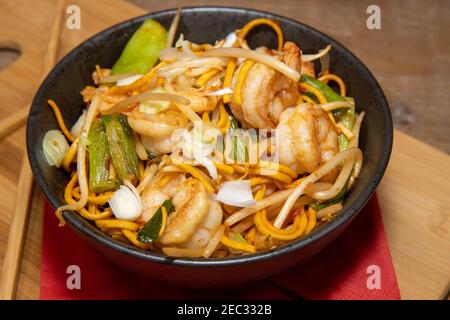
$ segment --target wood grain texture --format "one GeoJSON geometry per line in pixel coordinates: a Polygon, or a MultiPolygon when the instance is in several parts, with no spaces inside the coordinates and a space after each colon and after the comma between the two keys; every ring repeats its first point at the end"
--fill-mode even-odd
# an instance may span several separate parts
{"type": "Polygon", "coordinates": [[[389,165],[385,175],[378,189],[378,195],[384,223],[402,296],[407,299],[416,299],[443,298],[448,289],[450,282],[450,203],[448,195],[450,188],[450,157],[446,154],[435,149],[397,130],[394,137],[394,146],[389,165]]]}
{"type": "Polygon", "coordinates": [[[0,120],[0,140],[17,130],[25,125],[28,115],[30,107],[31,106],[27,105],[22,107],[18,110],[13,112],[6,117],[0,120]]]}
{"type": "MultiPolygon", "coordinates": [[[[15,206],[10,228],[7,245],[5,251],[2,272],[0,280],[0,299],[11,300],[15,299],[22,260],[24,244],[30,214],[31,200],[34,184],[34,177],[28,159],[27,153],[23,152],[17,189],[15,206]]],[[[56,3],[56,8],[52,23],[50,37],[44,57],[43,68],[43,76],[50,72],[56,61],[58,45],[62,19],[65,12],[65,5],[64,0],[58,0],[56,3]]],[[[8,119],[13,118],[18,118],[30,109],[26,106],[14,112],[8,119]]],[[[25,115],[23,119],[27,120],[25,115]]]]}
{"type": "MultiPolygon", "coordinates": [[[[337,3],[319,0],[314,2],[298,1],[260,1],[256,3],[246,0],[236,1],[208,1],[208,4],[220,4],[250,7],[285,15],[313,26],[331,35],[355,52],[368,66],[382,84],[395,113],[399,105],[413,112],[414,122],[396,127],[415,133],[424,132],[423,137],[440,136],[431,142],[448,152],[450,144],[445,119],[448,108],[442,99],[448,88],[449,63],[447,55],[449,42],[444,33],[450,26],[450,19],[446,19],[450,2],[431,1],[426,7],[417,1],[370,1],[379,4],[382,10],[382,31],[370,31],[365,28],[367,1],[341,1],[337,3]],[[441,84],[434,85],[422,83],[431,79],[441,80],[441,84]],[[435,94],[430,94],[422,86],[426,86],[435,94]]],[[[396,132],[394,149],[388,171],[378,191],[388,238],[401,291],[402,297],[408,299],[420,298],[435,299],[442,297],[450,277],[450,225],[450,204],[447,195],[450,190],[449,182],[445,179],[450,173],[450,157],[400,132],[396,132]]],[[[0,105],[0,118],[31,99],[37,86],[51,21],[35,12],[50,12],[54,9],[51,0],[34,1],[32,7],[27,0],[13,1],[7,0],[0,2],[0,22],[9,27],[0,29],[0,44],[13,39],[22,47],[23,55],[6,69],[0,71],[0,91],[5,103],[0,105]],[[10,29],[15,31],[12,39],[10,29]]],[[[82,12],[82,30],[63,30],[60,42],[59,57],[89,36],[119,21],[142,14],[143,10],[124,2],[103,0],[93,1],[69,1],[80,4],[82,12]]],[[[0,264],[3,257],[11,217],[22,150],[24,146],[24,129],[0,142],[0,153],[9,155],[0,157],[0,213],[0,264]]],[[[42,197],[39,191],[35,191],[32,213],[27,235],[23,265],[18,290],[18,299],[36,299],[39,295],[39,279],[42,227],[42,197]]],[[[154,11],[176,6],[180,2],[172,1],[131,1],[154,11]]],[[[206,4],[200,1],[180,1],[183,6],[206,4]]],[[[402,110],[400,117],[405,116],[402,110]]]]}
{"type": "Polygon", "coordinates": [[[0,299],[5,300],[14,300],[16,296],[17,285],[20,273],[22,258],[29,218],[29,211],[34,182],[33,175],[26,155],[24,151],[18,182],[15,210],[14,210],[6,249],[5,250],[0,282],[0,299]]]}

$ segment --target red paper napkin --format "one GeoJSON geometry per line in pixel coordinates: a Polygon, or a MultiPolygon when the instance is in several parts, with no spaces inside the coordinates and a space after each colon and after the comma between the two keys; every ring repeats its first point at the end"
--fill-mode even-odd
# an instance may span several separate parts
{"type": "Polygon", "coordinates": [[[248,286],[228,292],[209,292],[195,293],[169,287],[120,268],[113,264],[79,238],[69,227],[59,228],[51,207],[45,203],[41,269],[41,299],[208,299],[290,299],[295,298],[318,299],[400,299],[400,294],[386,238],[377,199],[375,195],[341,236],[328,247],[307,263],[299,266],[288,272],[257,285],[248,286]],[[67,281],[72,273],[67,273],[67,268],[73,264],[80,268],[81,289],[68,289],[67,281]]]}

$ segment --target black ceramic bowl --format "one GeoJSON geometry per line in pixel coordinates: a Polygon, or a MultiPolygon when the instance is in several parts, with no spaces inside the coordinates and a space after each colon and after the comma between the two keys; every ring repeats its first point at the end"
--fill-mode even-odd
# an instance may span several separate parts
{"type": "MultiPolygon", "coordinates": [[[[393,131],[389,107],[382,90],[373,76],[360,60],[339,43],[313,28],[283,17],[247,9],[216,7],[184,8],[179,30],[187,39],[200,43],[212,43],[254,18],[267,17],[279,21],[287,40],[294,40],[305,53],[315,52],[331,43],[333,47],[330,56],[330,69],[342,77],[348,87],[348,95],[355,98],[357,109],[367,112],[361,130],[360,145],[364,154],[364,166],[355,187],[346,197],[343,211],[331,222],[322,226],[307,236],[282,247],[256,254],[224,259],[203,259],[171,258],[130,246],[109,238],[74,212],[65,212],[64,216],[69,226],[112,261],[131,270],[180,286],[203,287],[212,288],[227,285],[236,285],[269,277],[306,260],[324,248],[344,230],[373,194],[383,175],[391,152],[393,131]]],[[[145,18],[153,18],[168,28],[175,10],[167,10],[136,18],[111,27],[87,40],[73,50],[58,63],[43,82],[34,99],[27,126],[27,148],[30,161],[37,183],[54,208],[64,204],[63,193],[68,177],[64,171],[47,165],[42,149],[42,140],[47,130],[59,128],[50,109],[46,104],[47,99],[54,99],[61,107],[66,123],[71,126],[80,115],[83,103],[79,93],[82,88],[92,83],[91,74],[96,64],[109,67],[116,61],[128,39],[145,18]]],[[[266,45],[276,48],[276,37],[270,30],[262,28],[249,34],[250,46],[266,45]]],[[[50,216],[44,218],[51,219],[57,219],[50,216]]]]}

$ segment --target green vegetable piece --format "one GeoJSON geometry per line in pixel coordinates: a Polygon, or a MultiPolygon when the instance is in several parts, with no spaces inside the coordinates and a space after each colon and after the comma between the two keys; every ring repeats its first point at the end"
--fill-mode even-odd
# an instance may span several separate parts
{"type": "MultiPolygon", "coordinates": [[[[337,109],[332,111],[333,115],[338,123],[342,123],[345,127],[351,131],[353,127],[355,120],[355,106],[354,99],[349,97],[344,97],[337,93],[331,88],[327,85],[321,81],[305,74],[302,74],[300,80],[300,81],[308,84],[319,90],[324,96],[328,102],[341,101],[348,101],[353,104],[353,108],[347,108],[337,109]]],[[[338,137],[339,148],[341,152],[348,147],[349,141],[345,135],[341,134],[338,137]]],[[[306,94],[311,97],[308,91],[306,94]]],[[[312,99],[316,100],[315,97],[312,99]]]]}
{"type": "Polygon", "coordinates": [[[137,234],[137,240],[144,243],[150,243],[154,242],[157,238],[161,228],[162,224],[162,206],[164,206],[168,214],[175,208],[170,200],[165,200],[160,208],[156,212],[152,217],[142,228],[137,234]]]}
{"type": "MultiPolygon", "coordinates": [[[[345,127],[351,131],[352,131],[354,126],[355,120],[355,106],[354,99],[349,97],[345,97],[348,102],[352,103],[352,108],[341,110],[338,109],[334,115],[337,120],[338,123],[342,123],[345,127]]],[[[339,148],[340,151],[347,149],[350,141],[349,140],[344,134],[339,134],[338,138],[339,148]]]]}
{"type": "Polygon", "coordinates": [[[95,120],[92,125],[88,137],[89,165],[89,178],[90,190],[97,192],[102,192],[116,188],[119,184],[119,183],[111,163],[111,158],[108,147],[108,143],[105,130],[101,120],[95,120]]]}
{"type": "Polygon", "coordinates": [[[344,134],[339,134],[338,137],[338,141],[339,151],[342,151],[347,149],[350,141],[348,139],[344,134]]]}
{"type": "Polygon", "coordinates": [[[238,163],[240,163],[247,162],[249,157],[247,148],[245,147],[245,143],[244,138],[242,134],[237,133],[232,137],[233,139],[233,148],[231,152],[232,152],[232,159],[238,163]]]}
{"type": "Polygon", "coordinates": [[[147,72],[155,65],[159,58],[160,51],[165,48],[166,45],[167,33],[164,27],[157,22],[151,19],[147,19],[143,23],[134,33],[126,45],[121,55],[114,65],[111,71],[112,75],[117,74],[134,73],[143,74],[147,72]]]}
{"type": "Polygon", "coordinates": [[[139,174],[138,158],[136,151],[136,142],[131,129],[129,126],[125,115],[118,113],[114,113],[114,114],[102,116],[102,121],[105,127],[109,150],[113,164],[118,176],[122,180],[135,181],[139,174]]]}
{"type": "Polygon", "coordinates": [[[232,113],[228,107],[226,108],[230,122],[230,126],[229,131],[232,135],[232,143],[233,147],[230,151],[230,158],[234,161],[239,163],[240,162],[248,161],[249,157],[248,150],[245,145],[244,136],[242,132],[236,131],[240,128],[237,120],[232,113]]]}
{"type": "Polygon", "coordinates": [[[337,93],[331,88],[327,85],[321,81],[310,76],[305,74],[301,74],[300,82],[303,82],[308,84],[319,90],[324,96],[328,102],[337,101],[346,101],[344,97],[337,93]]]}

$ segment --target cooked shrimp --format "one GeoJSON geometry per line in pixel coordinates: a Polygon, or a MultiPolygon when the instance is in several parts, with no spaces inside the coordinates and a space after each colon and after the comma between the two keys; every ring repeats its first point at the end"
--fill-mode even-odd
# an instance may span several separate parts
{"type": "Polygon", "coordinates": [[[223,212],[221,206],[215,201],[209,198],[209,210],[207,215],[205,219],[201,223],[197,229],[194,234],[183,246],[187,248],[198,249],[205,248],[211,239],[214,234],[220,226],[222,221],[223,212]]]}
{"type": "MultiPolygon", "coordinates": [[[[287,107],[294,106],[297,101],[299,94],[298,85],[294,82],[279,72],[261,63],[255,63],[250,68],[241,87],[241,97],[242,105],[237,104],[233,97],[230,107],[234,115],[242,122],[247,123],[256,128],[274,128],[278,124],[280,115],[287,107]]],[[[293,42],[286,42],[281,53],[262,47],[257,50],[276,57],[298,71],[301,69],[301,51],[293,42]]],[[[233,83],[237,83],[236,82],[240,69],[235,72],[233,83]]]]}
{"type": "Polygon", "coordinates": [[[161,206],[165,200],[171,199],[175,207],[175,211],[171,213],[168,220],[166,229],[160,242],[164,244],[176,245],[180,247],[200,249],[205,247],[209,242],[213,235],[221,225],[223,212],[221,206],[214,200],[208,197],[203,185],[197,180],[192,178],[186,179],[183,173],[170,181],[162,188],[156,183],[146,187],[141,196],[143,207],[143,211],[141,216],[137,222],[143,224],[149,220],[161,206]]]}
{"type": "Polygon", "coordinates": [[[177,143],[177,142],[171,139],[171,136],[167,136],[159,138],[149,137],[145,136],[141,136],[141,141],[145,149],[148,151],[155,153],[159,155],[171,153],[175,147],[177,143]]]}
{"type": "Polygon", "coordinates": [[[149,185],[144,191],[141,196],[143,208],[142,214],[138,220],[138,222],[145,223],[150,220],[157,210],[160,208],[164,201],[169,199],[169,195],[156,185],[149,185]]]}
{"type": "Polygon", "coordinates": [[[194,234],[200,225],[208,215],[210,205],[206,191],[203,185],[197,180],[193,178],[188,178],[177,186],[177,191],[174,195],[172,201],[176,210],[170,214],[168,219],[166,228],[160,240],[161,243],[165,245],[181,245],[189,240],[194,234]]]}
{"type": "Polygon", "coordinates": [[[166,137],[170,136],[173,131],[177,129],[186,127],[188,123],[188,119],[181,113],[173,110],[165,111],[153,114],[149,114],[141,112],[135,109],[128,116],[128,122],[132,129],[143,136],[159,138],[166,137]]]}
{"type": "MultiPolygon", "coordinates": [[[[302,104],[294,108],[288,108],[280,115],[280,122],[278,126],[279,141],[283,143],[289,142],[289,147],[279,147],[280,163],[288,166],[300,173],[306,172],[310,173],[316,170],[333,156],[339,152],[337,133],[331,121],[326,112],[318,106],[314,106],[310,104],[302,104]]],[[[336,173],[334,171],[322,180],[332,181],[336,173]]]]}
{"type": "Polygon", "coordinates": [[[146,187],[142,193],[141,197],[142,201],[142,206],[143,210],[141,216],[138,220],[139,222],[144,223],[148,221],[161,206],[165,200],[172,198],[176,192],[177,186],[183,182],[186,178],[182,173],[176,177],[170,180],[165,186],[161,187],[156,183],[151,184],[146,187]]]}
{"type": "Polygon", "coordinates": [[[201,92],[193,91],[187,91],[185,92],[180,92],[182,96],[190,100],[189,108],[196,112],[210,111],[214,109],[219,101],[219,97],[217,96],[205,96],[200,93],[201,92]]]}

